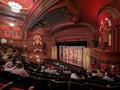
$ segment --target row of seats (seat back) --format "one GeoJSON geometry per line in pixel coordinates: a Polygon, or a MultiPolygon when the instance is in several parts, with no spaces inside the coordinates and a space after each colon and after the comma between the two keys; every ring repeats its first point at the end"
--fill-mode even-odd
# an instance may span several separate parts
{"type": "MultiPolygon", "coordinates": [[[[44,79],[40,78],[40,79],[32,77],[24,77],[14,74],[12,74],[8,72],[4,71],[0,71],[0,77],[5,79],[9,81],[12,81],[17,84],[27,88],[31,86],[34,86],[34,90],[85,90],[83,89],[88,90],[92,90],[90,89],[95,90],[120,90],[120,88],[119,84],[115,84],[114,86],[110,86],[112,85],[108,83],[105,85],[100,84],[102,85],[98,84],[100,83],[95,83],[95,82],[93,84],[92,80],[76,80],[76,81],[74,80],[68,81],[63,79],[63,81],[61,80],[57,80],[59,81],[52,79],[54,80],[50,79],[44,79]],[[77,81],[81,81],[82,82],[77,82],[77,81]],[[110,87],[107,87],[108,86],[110,87]]],[[[97,79],[96,81],[97,82],[97,79]]]]}

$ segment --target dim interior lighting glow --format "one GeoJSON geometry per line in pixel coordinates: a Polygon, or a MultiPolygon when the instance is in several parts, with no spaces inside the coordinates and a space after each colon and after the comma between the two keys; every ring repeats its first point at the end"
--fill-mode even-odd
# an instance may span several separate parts
{"type": "Polygon", "coordinates": [[[14,24],[12,23],[8,24],[12,27],[14,27],[14,24]]]}
{"type": "Polygon", "coordinates": [[[110,19],[106,18],[104,19],[107,21],[110,19]]]}
{"type": "Polygon", "coordinates": [[[12,11],[18,13],[19,13],[22,8],[22,7],[19,3],[11,1],[9,1],[8,4],[11,8],[12,11]]]}
{"type": "Polygon", "coordinates": [[[12,39],[10,42],[13,43],[12,39]]]}
{"type": "Polygon", "coordinates": [[[2,38],[1,41],[1,43],[7,43],[7,40],[4,38],[2,38]]]}

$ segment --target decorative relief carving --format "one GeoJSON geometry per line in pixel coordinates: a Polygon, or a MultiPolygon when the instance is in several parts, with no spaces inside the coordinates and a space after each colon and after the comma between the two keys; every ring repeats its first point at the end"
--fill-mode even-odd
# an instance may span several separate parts
{"type": "Polygon", "coordinates": [[[14,13],[8,10],[0,9],[0,13],[3,14],[13,17],[17,17],[16,18],[24,20],[26,16],[25,14],[20,14],[14,13]]]}

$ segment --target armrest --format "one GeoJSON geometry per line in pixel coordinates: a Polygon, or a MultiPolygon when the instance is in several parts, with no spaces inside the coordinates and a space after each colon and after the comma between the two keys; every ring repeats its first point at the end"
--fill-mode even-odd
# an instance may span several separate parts
{"type": "Polygon", "coordinates": [[[12,82],[8,82],[7,84],[3,84],[2,88],[1,86],[0,89],[1,90],[2,90],[12,84],[14,83],[12,82]]]}

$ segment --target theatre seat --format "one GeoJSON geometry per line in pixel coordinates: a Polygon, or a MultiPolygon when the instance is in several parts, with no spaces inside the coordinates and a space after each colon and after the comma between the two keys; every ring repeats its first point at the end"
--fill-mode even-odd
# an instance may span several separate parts
{"type": "Polygon", "coordinates": [[[90,86],[88,85],[90,84],[82,83],[70,82],[70,90],[91,90],[90,86]]]}
{"type": "Polygon", "coordinates": [[[69,90],[68,87],[68,82],[66,81],[60,81],[50,80],[50,89],[48,90],[69,90]]]}
{"type": "Polygon", "coordinates": [[[120,90],[120,86],[112,86],[108,85],[104,86],[103,85],[93,84],[91,82],[91,86],[92,90],[120,90]]]}
{"type": "Polygon", "coordinates": [[[34,90],[49,90],[49,80],[45,79],[35,79],[34,82],[34,90]]]}

